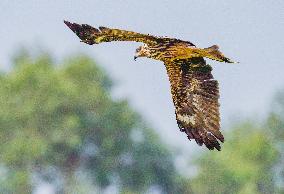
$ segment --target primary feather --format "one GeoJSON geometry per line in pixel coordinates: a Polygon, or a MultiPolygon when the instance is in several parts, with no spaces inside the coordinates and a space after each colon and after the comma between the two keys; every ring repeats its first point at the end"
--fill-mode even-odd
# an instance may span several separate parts
{"type": "Polygon", "coordinates": [[[206,49],[197,48],[193,43],[173,38],[153,36],[129,31],[104,27],[95,28],[86,24],[78,24],[65,21],[63,22],[80,38],[82,42],[92,45],[104,42],[119,41],[131,41],[142,42],[145,44],[137,49],[135,58],[140,57],[146,57],[158,60],[163,61],[165,65],[171,86],[171,92],[174,104],[177,123],[181,131],[186,133],[189,140],[194,139],[198,145],[204,145],[211,150],[216,149],[221,150],[220,142],[224,142],[224,137],[220,131],[219,98],[219,90],[218,83],[213,77],[211,73],[212,69],[205,61],[203,57],[208,58],[222,62],[233,63],[230,59],[224,56],[219,50],[218,46],[214,45],[206,49]]]}

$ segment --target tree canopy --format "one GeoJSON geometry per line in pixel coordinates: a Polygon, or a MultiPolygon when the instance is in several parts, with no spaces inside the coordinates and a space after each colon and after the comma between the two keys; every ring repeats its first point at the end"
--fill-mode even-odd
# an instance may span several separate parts
{"type": "Polygon", "coordinates": [[[111,185],[115,185],[121,193],[146,192],[153,187],[165,193],[186,193],[190,189],[185,180],[178,175],[174,167],[173,156],[150,127],[146,125],[140,115],[133,110],[125,99],[119,100],[112,99],[111,92],[113,83],[104,70],[99,67],[92,58],[82,55],[74,56],[65,60],[64,64],[59,65],[53,62],[52,58],[47,53],[33,58],[26,52],[21,52],[14,59],[11,71],[1,74],[0,81],[0,139],[1,143],[0,152],[1,175],[0,184],[0,193],[30,193],[40,182],[46,182],[55,186],[58,193],[86,193],[86,179],[99,193],[111,185]]]}
{"type": "Polygon", "coordinates": [[[234,127],[227,135],[227,140],[221,153],[207,153],[202,155],[196,162],[198,163],[200,172],[193,180],[192,184],[193,190],[197,193],[204,193],[213,194],[217,193],[222,194],[232,193],[247,194],[255,193],[256,194],[264,194],[275,193],[275,180],[273,168],[277,162],[278,158],[278,152],[265,131],[266,130],[258,127],[248,122],[234,127]]]}
{"type": "Polygon", "coordinates": [[[0,152],[0,193],[33,193],[43,182],[53,186],[56,193],[83,193],[103,193],[107,190],[112,189],[123,194],[161,192],[159,193],[230,194],[266,194],[275,193],[284,194],[284,145],[283,135],[284,121],[284,93],[280,92],[276,95],[267,118],[261,122],[253,121],[243,121],[226,130],[226,140],[221,152],[206,151],[199,153],[193,163],[198,169],[197,175],[189,178],[180,175],[174,166],[175,156],[170,148],[162,142],[154,131],[130,105],[126,99],[114,99],[111,94],[114,83],[104,70],[90,57],[83,55],[76,55],[68,58],[61,64],[54,62],[49,54],[43,53],[33,58],[27,51],[21,51],[14,57],[10,71],[0,73],[0,139],[1,143],[0,152]]]}

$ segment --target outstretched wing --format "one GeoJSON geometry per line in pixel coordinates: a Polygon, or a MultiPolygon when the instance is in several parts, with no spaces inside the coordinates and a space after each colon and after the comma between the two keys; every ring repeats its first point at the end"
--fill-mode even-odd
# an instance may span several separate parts
{"type": "Polygon", "coordinates": [[[102,42],[119,41],[130,41],[143,42],[147,44],[155,43],[160,39],[154,36],[129,31],[117,29],[112,29],[105,27],[99,27],[98,29],[86,24],[82,24],[82,25],[75,23],[71,23],[67,21],[63,22],[84,42],[91,45],[94,44],[98,44],[102,42]]]}
{"type": "Polygon", "coordinates": [[[214,80],[210,70],[212,70],[211,66],[207,65],[203,58],[191,58],[193,59],[175,61],[165,63],[171,86],[171,91],[175,107],[176,119],[180,130],[186,133],[189,139],[195,139],[198,145],[202,145],[205,144],[207,148],[211,150],[215,148],[220,151],[221,147],[218,141],[224,142],[224,138],[220,131],[220,126],[219,105],[218,101],[219,97],[218,81],[214,80]]]}
{"type": "Polygon", "coordinates": [[[175,43],[180,42],[178,43],[183,43],[190,46],[195,46],[195,45],[188,41],[184,41],[177,39],[170,38],[164,37],[158,37],[147,34],[143,34],[135,32],[117,29],[113,29],[105,27],[98,27],[98,29],[91,26],[87,24],[82,24],[82,25],[75,23],[67,22],[69,21],[64,21],[64,22],[82,41],[83,42],[91,45],[96,44],[103,43],[101,42],[122,41],[129,41],[142,42],[151,45],[159,43],[170,43],[174,42],[175,43]]]}

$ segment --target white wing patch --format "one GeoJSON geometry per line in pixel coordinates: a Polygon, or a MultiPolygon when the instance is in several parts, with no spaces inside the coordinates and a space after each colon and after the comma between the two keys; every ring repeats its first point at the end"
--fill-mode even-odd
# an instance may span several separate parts
{"type": "Polygon", "coordinates": [[[194,126],[196,122],[195,121],[195,115],[192,115],[192,116],[184,114],[185,115],[180,114],[177,114],[177,118],[181,121],[191,125],[192,126],[194,126]]]}

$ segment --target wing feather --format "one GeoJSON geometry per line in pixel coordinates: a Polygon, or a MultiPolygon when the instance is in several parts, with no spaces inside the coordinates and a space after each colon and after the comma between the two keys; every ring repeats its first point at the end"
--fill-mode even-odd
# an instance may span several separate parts
{"type": "Polygon", "coordinates": [[[171,86],[171,91],[175,107],[176,119],[180,130],[186,133],[189,139],[195,139],[198,145],[202,145],[205,144],[208,149],[213,149],[222,150],[219,141],[224,142],[224,138],[220,130],[219,101],[218,103],[219,93],[218,82],[213,77],[211,73],[212,69],[211,66],[207,65],[203,58],[194,58],[194,59],[170,61],[165,63],[171,86]]]}
{"type": "Polygon", "coordinates": [[[72,23],[67,21],[64,21],[65,24],[84,42],[91,45],[94,44],[98,44],[103,42],[120,41],[130,41],[143,42],[148,44],[152,44],[157,42],[160,38],[150,35],[143,34],[130,31],[123,30],[117,29],[113,29],[101,26],[98,29],[86,24],[82,24],[82,25],[76,23],[72,23]]]}
{"type": "Polygon", "coordinates": [[[98,27],[98,29],[91,26],[87,24],[82,24],[82,25],[75,23],[73,23],[66,21],[63,22],[80,38],[82,42],[92,45],[94,44],[98,44],[103,42],[120,41],[129,41],[142,42],[147,44],[150,45],[162,43],[161,45],[166,43],[170,44],[177,43],[185,44],[187,46],[195,46],[194,44],[188,41],[183,41],[183,40],[165,37],[157,37],[152,35],[139,33],[125,30],[107,28],[102,26],[98,27]]]}

